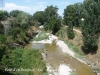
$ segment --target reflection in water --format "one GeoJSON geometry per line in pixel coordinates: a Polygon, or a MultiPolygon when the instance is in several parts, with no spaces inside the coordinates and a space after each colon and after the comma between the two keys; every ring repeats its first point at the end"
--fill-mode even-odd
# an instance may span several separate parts
{"type": "Polygon", "coordinates": [[[83,63],[82,63],[76,59],[68,55],[69,54],[64,54],[58,46],[57,46],[55,41],[54,40],[52,44],[47,44],[43,45],[45,44],[38,44],[40,43],[35,44],[37,43],[27,45],[26,48],[30,48],[43,49],[43,48],[47,49],[48,53],[47,51],[47,59],[51,66],[53,66],[56,70],[58,68],[60,64],[66,64],[67,65],[75,71],[77,75],[96,75],[90,67],[83,63]]]}

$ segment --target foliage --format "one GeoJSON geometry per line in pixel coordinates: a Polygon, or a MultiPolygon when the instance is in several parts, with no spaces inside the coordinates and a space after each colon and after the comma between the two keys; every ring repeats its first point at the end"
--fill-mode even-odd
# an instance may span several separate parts
{"type": "Polygon", "coordinates": [[[51,6],[49,6],[45,9],[44,13],[45,11],[46,19],[46,23],[44,25],[44,29],[47,30],[52,30],[53,35],[54,34],[60,29],[61,25],[61,20],[57,12],[58,10],[59,9],[55,6],[54,8],[51,4],[51,6]]]}
{"type": "Polygon", "coordinates": [[[15,69],[16,71],[12,71],[11,72],[12,74],[17,75],[45,75],[46,73],[46,65],[44,61],[42,60],[42,56],[40,52],[38,51],[40,50],[31,49],[33,50],[25,50],[22,48],[18,48],[14,50],[9,50],[10,52],[9,51],[10,55],[9,56],[5,55],[4,55],[2,59],[2,64],[5,66],[3,67],[15,69]],[[31,69],[27,71],[24,70],[27,69],[31,69]],[[18,70],[19,68],[19,71],[17,71],[18,70]],[[23,71],[20,71],[21,70],[23,71]]]}
{"type": "Polygon", "coordinates": [[[1,34],[0,35],[0,44],[5,44],[6,42],[6,38],[7,40],[6,36],[5,36],[1,34]]]}
{"type": "Polygon", "coordinates": [[[71,23],[69,27],[68,25],[67,31],[67,35],[69,39],[74,39],[75,36],[72,25],[71,23]]]}
{"type": "Polygon", "coordinates": [[[8,12],[6,11],[4,11],[0,10],[0,20],[5,20],[8,16],[8,12]]]}
{"type": "Polygon", "coordinates": [[[82,23],[81,28],[83,37],[83,41],[84,45],[83,46],[83,50],[86,54],[91,53],[93,54],[94,52],[95,54],[98,48],[98,39],[99,35],[98,35],[100,31],[100,15],[99,17],[100,13],[100,8],[99,10],[100,6],[100,4],[99,6],[100,1],[97,1],[97,2],[93,0],[85,0],[84,3],[85,15],[84,13],[85,17],[84,15],[84,21],[82,23]]]}
{"type": "Polygon", "coordinates": [[[12,28],[19,27],[20,27],[20,23],[18,21],[15,17],[12,17],[11,21],[10,19],[11,25],[12,28]]]}
{"type": "MultiPolygon", "coordinates": [[[[12,11],[10,14],[14,17],[9,17],[11,18],[5,21],[0,22],[0,74],[2,70],[5,74],[7,72],[4,72],[5,68],[9,68],[7,69],[11,68],[14,69],[14,68],[18,69],[19,68],[24,68],[28,69],[26,68],[35,69],[36,67],[38,68],[43,71],[34,71],[34,74],[33,71],[27,72],[20,72],[16,71],[10,72],[10,75],[34,75],[32,74],[39,75],[45,75],[46,73],[46,66],[44,62],[43,60],[42,62],[42,58],[41,53],[35,50],[25,50],[22,48],[16,48],[19,46],[23,46],[27,43],[29,43],[30,36],[28,36],[26,34],[28,30],[30,31],[32,35],[31,36],[33,36],[32,29],[30,28],[32,16],[27,13],[17,10],[19,11],[12,11]],[[10,35],[6,35],[6,37],[4,33],[5,31],[6,29],[7,34],[10,30],[11,32],[11,34],[10,35]],[[3,22],[8,26],[6,27],[1,23],[3,22]],[[10,27],[10,28],[8,27],[9,25],[10,27]],[[26,61],[29,60],[29,62],[26,61]],[[10,23],[11,21],[11,25],[10,23]],[[39,57],[38,55],[39,53],[39,57]],[[37,61],[36,59],[37,57],[37,61]],[[31,54],[32,53],[34,54],[31,54]]],[[[2,17],[1,19],[2,21],[5,16],[3,16],[4,12],[2,12],[1,17],[2,17]]],[[[0,12],[1,14],[1,10],[0,12]]]]}
{"type": "Polygon", "coordinates": [[[37,11],[37,12],[33,14],[33,20],[35,20],[39,22],[39,24],[40,22],[42,26],[44,24],[46,20],[45,16],[44,11],[37,11]]]}
{"type": "Polygon", "coordinates": [[[64,10],[64,20],[67,25],[69,25],[70,20],[73,25],[74,23],[74,18],[73,18],[75,14],[74,13],[75,9],[74,5],[71,5],[67,6],[64,10]]]}
{"type": "Polygon", "coordinates": [[[67,25],[68,23],[67,34],[69,39],[73,39],[75,36],[74,32],[73,31],[74,22],[74,18],[72,18],[76,15],[74,13],[75,9],[74,5],[70,5],[65,8],[67,9],[64,9],[64,20],[67,25]]]}
{"type": "Polygon", "coordinates": [[[6,45],[5,44],[7,39],[6,36],[5,36],[1,34],[0,35],[0,62],[1,60],[1,59],[5,51],[6,45]]]}
{"type": "Polygon", "coordinates": [[[22,31],[21,30],[19,27],[15,27],[17,28],[13,28],[11,31],[12,37],[12,39],[16,39],[18,34],[22,31]]]}
{"type": "Polygon", "coordinates": [[[66,31],[67,33],[67,28],[68,27],[62,26],[60,30],[56,33],[56,36],[60,37],[61,40],[64,40],[67,35],[66,31]]]}
{"type": "Polygon", "coordinates": [[[34,23],[34,25],[37,29],[40,25],[40,23],[39,22],[35,20],[34,23]]]}
{"type": "Polygon", "coordinates": [[[17,21],[21,23],[23,20],[26,22],[30,21],[29,20],[29,14],[25,12],[21,11],[23,12],[21,12],[15,17],[19,20],[17,21]]]}
{"type": "Polygon", "coordinates": [[[17,17],[19,13],[23,12],[19,10],[13,10],[10,12],[10,16],[17,17]]]}
{"type": "Polygon", "coordinates": [[[55,34],[60,28],[61,27],[61,23],[59,18],[57,19],[56,17],[52,16],[50,20],[51,21],[46,22],[44,25],[45,30],[52,30],[52,33],[55,34]]]}
{"type": "Polygon", "coordinates": [[[20,25],[21,29],[25,31],[28,27],[28,23],[24,20],[23,19],[20,25]]]}
{"type": "Polygon", "coordinates": [[[2,23],[0,21],[0,34],[4,34],[4,27],[2,23]]]}
{"type": "Polygon", "coordinates": [[[24,12],[20,12],[16,18],[17,18],[19,25],[20,23],[20,28],[25,31],[26,30],[27,30],[30,25],[29,22],[30,24],[30,15],[28,13],[24,12]]]}
{"type": "Polygon", "coordinates": [[[74,26],[76,27],[80,27],[80,21],[82,17],[81,15],[82,7],[82,3],[75,3],[74,6],[74,26]]]}

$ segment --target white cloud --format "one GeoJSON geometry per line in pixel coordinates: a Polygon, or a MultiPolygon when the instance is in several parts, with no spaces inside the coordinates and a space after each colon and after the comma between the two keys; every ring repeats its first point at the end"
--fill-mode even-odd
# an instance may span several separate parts
{"type": "Polygon", "coordinates": [[[20,6],[13,3],[5,3],[4,11],[5,10],[7,10],[9,12],[13,10],[21,10],[29,13],[32,14],[37,11],[43,11],[46,7],[42,5],[32,6],[31,7],[25,6],[20,6]]]}
{"type": "Polygon", "coordinates": [[[13,3],[5,3],[5,5],[4,9],[8,11],[19,9],[18,10],[26,11],[24,10],[30,11],[31,8],[26,6],[19,6],[13,3]]]}

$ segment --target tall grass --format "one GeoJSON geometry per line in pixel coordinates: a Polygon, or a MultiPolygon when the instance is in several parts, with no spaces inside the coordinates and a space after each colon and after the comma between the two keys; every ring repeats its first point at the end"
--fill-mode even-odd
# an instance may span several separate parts
{"type": "Polygon", "coordinates": [[[15,67],[16,71],[11,71],[12,74],[17,75],[47,75],[47,72],[46,65],[45,61],[43,61],[41,53],[39,50],[33,49],[26,50],[22,48],[18,48],[16,49],[9,52],[11,53],[8,53],[9,57],[8,55],[8,59],[6,55],[3,56],[2,61],[2,66],[3,64],[5,68],[9,68],[14,69],[15,67]],[[20,71],[22,68],[24,70],[20,71]],[[18,70],[19,68],[19,71],[16,70],[18,70]]]}

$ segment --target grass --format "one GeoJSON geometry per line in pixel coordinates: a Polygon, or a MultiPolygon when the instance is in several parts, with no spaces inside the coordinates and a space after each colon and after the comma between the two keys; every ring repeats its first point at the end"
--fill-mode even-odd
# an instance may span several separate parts
{"type": "Polygon", "coordinates": [[[67,35],[67,28],[66,27],[62,27],[61,30],[59,30],[56,34],[59,38],[60,36],[60,39],[64,41],[73,52],[75,52],[75,57],[77,57],[81,59],[84,54],[84,53],[79,50],[77,46],[70,42],[70,40],[66,39],[67,35]]]}
{"type": "Polygon", "coordinates": [[[100,72],[100,68],[96,68],[95,66],[94,71],[99,72],[100,72]]]}
{"type": "Polygon", "coordinates": [[[73,71],[69,73],[71,74],[69,75],[78,75],[73,71]]]}
{"type": "Polygon", "coordinates": [[[75,58],[76,57],[80,59],[82,59],[83,54],[84,55],[80,50],[79,51],[77,47],[70,42],[66,40],[67,41],[64,41],[68,46],[75,54],[75,58]]]}
{"type": "Polygon", "coordinates": [[[75,52],[81,55],[84,55],[84,53],[79,50],[78,50],[77,46],[73,45],[71,42],[67,41],[64,42],[75,52]]]}
{"type": "Polygon", "coordinates": [[[11,51],[9,55],[9,58],[6,57],[6,55],[4,55],[2,61],[3,65],[5,65],[5,67],[11,68],[13,68],[11,69],[16,68],[16,71],[11,71],[12,74],[17,75],[47,75],[47,73],[46,64],[44,60],[43,62],[42,56],[40,50],[35,49],[31,49],[27,50],[22,48],[18,48],[16,49],[11,51]],[[17,71],[17,69],[22,70],[20,69],[25,69],[22,71],[17,71]],[[30,70],[32,71],[28,71],[28,69],[30,70]],[[26,68],[27,71],[25,71],[26,68]]]}
{"type": "Polygon", "coordinates": [[[42,31],[38,33],[38,37],[34,37],[33,40],[38,41],[44,40],[45,39],[49,39],[49,36],[44,32],[46,31],[42,31]]]}

